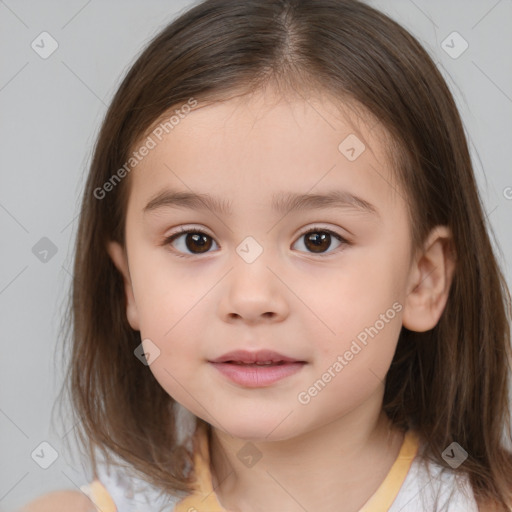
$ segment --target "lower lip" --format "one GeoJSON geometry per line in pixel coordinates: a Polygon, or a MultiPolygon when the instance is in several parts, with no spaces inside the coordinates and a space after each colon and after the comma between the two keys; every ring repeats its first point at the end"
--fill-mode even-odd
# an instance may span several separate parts
{"type": "Polygon", "coordinates": [[[241,365],[233,363],[212,363],[214,367],[231,380],[240,385],[252,388],[264,387],[272,384],[299,371],[306,364],[298,361],[293,363],[286,363],[279,365],[267,366],[245,365],[241,365]]]}

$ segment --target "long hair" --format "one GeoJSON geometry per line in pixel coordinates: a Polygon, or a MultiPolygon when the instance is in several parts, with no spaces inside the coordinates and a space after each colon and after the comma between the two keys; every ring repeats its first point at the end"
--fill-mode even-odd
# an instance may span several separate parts
{"type": "Polygon", "coordinates": [[[125,218],[130,179],[119,179],[135,147],[160,118],[191,101],[222,101],[272,83],[295,95],[323,92],[342,105],[353,105],[377,118],[389,136],[389,158],[407,197],[414,248],[419,249],[431,229],[439,224],[451,228],[456,255],[456,267],[446,307],[436,327],[426,332],[414,332],[403,327],[386,381],[383,408],[396,426],[416,429],[427,446],[424,455],[446,468],[442,453],[454,440],[468,452],[468,458],[455,471],[468,475],[477,500],[505,507],[512,494],[512,456],[503,443],[511,443],[508,392],[511,370],[510,320],[511,316],[510,294],[491,245],[486,219],[477,187],[462,122],[449,88],[427,52],[413,36],[386,15],[357,0],[207,0],[193,6],[164,28],[145,48],[126,75],[112,101],[101,126],[84,191],[75,248],[74,277],[69,303],[70,361],[66,387],[71,396],[79,437],[95,465],[94,449],[116,455],[165,492],[191,491],[190,455],[177,440],[173,401],[133,353],[142,339],[127,323],[123,279],[106,252],[106,243],[113,239],[124,245],[125,218]],[[108,181],[110,190],[104,198],[100,193],[108,181]]]}

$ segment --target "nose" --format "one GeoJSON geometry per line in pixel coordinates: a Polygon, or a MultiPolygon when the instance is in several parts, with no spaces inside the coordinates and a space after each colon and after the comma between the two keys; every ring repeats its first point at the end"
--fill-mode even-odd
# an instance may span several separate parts
{"type": "Polygon", "coordinates": [[[237,321],[252,324],[263,322],[281,322],[289,315],[289,304],[287,298],[287,288],[267,257],[260,256],[256,261],[248,263],[241,258],[234,262],[234,266],[224,280],[224,287],[218,311],[223,320],[227,322],[237,321]]]}

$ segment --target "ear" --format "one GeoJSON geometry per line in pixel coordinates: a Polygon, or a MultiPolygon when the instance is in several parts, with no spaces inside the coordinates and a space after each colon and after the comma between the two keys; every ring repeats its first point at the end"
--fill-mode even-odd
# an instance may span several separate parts
{"type": "Polygon", "coordinates": [[[129,270],[127,255],[123,246],[117,242],[113,241],[109,241],[107,245],[107,251],[111,258],[114,264],[121,274],[123,278],[126,298],[126,309],[127,319],[133,330],[140,330],[138,314],[133,292],[129,270]]]}
{"type": "Polygon", "coordinates": [[[453,250],[453,241],[450,229],[445,226],[437,226],[430,233],[419,256],[416,257],[410,272],[410,276],[407,286],[407,293],[402,321],[403,325],[408,329],[418,332],[423,332],[434,328],[438,322],[445,307],[448,297],[455,267],[455,254],[453,250]]]}

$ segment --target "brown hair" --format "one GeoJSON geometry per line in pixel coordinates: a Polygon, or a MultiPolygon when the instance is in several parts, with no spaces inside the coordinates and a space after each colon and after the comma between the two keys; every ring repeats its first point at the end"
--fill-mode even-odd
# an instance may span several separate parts
{"type": "Polygon", "coordinates": [[[192,479],[185,469],[190,460],[186,450],[176,444],[172,400],[132,351],[141,343],[140,333],[131,329],[126,318],[123,280],[106,251],[107,240],[123,243],[129,179],[120,180],[103,200],[94,195],[128,159],[136,143],[170,110],[193,99],[222,101],[272,83],[297,94],[324,92],[340,104],[362,106],[362,111],[371,113],[385,128],[393,144],[388,151],[399,181],[408,196],[414,249],[419,249],[433,226],[444,225],[451,228],[457,260],[447,305],[436,327],[426,332],[413,332],[402,328],[393,362],[387,375],[383,408],[397,426],[416,429],[426,444],[425,455],[447,468],[441,453],[455,440],[470,456],[455,471],[468,474],[477,500],[505,507],[512,499],[512,454],[501,444],[510,440],[510,413],[507,393],[510,376],[510,294],[493,252],[484,213],[475,180],[463,126],[450,90],[426,51],[413,36],[387,16],[357,0],[207,0],[192,7],[158,34],[134,63],[115,94],[100,131],[84,193],[75,250],[74,277],[69,314],[72,343],[67,384],[72,400],[79,436],[95,466],[94,448],[116,454],[165,492],[190,491],[192,479]]]}

